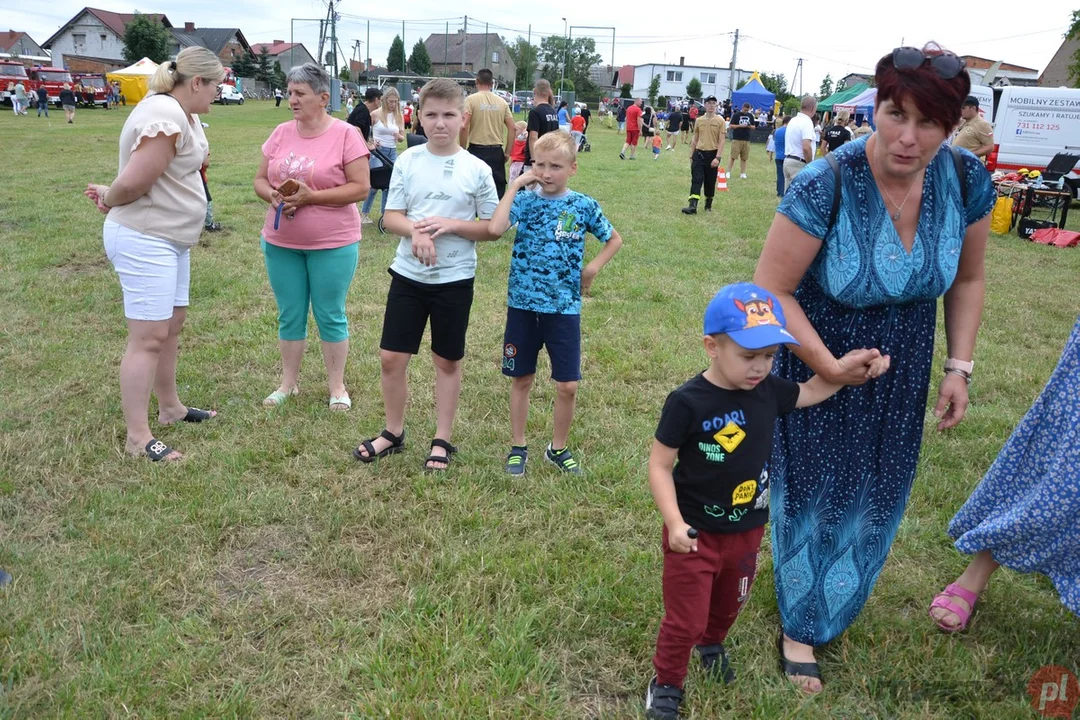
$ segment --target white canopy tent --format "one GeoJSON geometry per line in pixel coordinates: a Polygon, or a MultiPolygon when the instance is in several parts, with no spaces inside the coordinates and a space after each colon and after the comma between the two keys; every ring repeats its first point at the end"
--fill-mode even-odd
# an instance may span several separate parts
{"type": "Polygon", "coordinates": [[[138,103],[149,91],[148,85],[150,77],[157,71],[158,64],[145,57],[127,68],[107,73],[107,80],[120,82],[121,92],[125,97],[127,102],[133,104],[138,103]]]}

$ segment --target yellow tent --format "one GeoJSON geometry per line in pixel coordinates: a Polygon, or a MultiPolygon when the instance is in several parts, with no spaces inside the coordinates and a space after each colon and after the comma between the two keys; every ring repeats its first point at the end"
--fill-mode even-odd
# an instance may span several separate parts
{"type": "Polygon", "coordinates": [[[149,92],[148,85],[150,78],[159,66],[147,57],[140,60],[127,68],[107,73],[107,79],[111,82],[115,81],[120,83],[121,92],[125,97],[128,104],[136,104],[149,92]]]}

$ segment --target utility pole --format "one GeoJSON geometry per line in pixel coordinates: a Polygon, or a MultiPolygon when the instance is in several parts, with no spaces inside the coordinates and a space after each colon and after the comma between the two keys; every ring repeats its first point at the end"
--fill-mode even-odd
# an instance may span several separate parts
{"type": "Polygon", "coordinates": [[[449,24],[447,21],[446,26],[446,31],[444,37],[444,61],[442,69],[443,73],[443,77],[448,75],[448,48],[449,28],[449,24]]]}
{"type": "Polygon", "coordinates": [[[334,8],[334,0],[330,0],[329,4],[330,20],[330,37],[331,53],[333,60],[331,78],[338,78],[340,70],[337,59],[337,55],[336,20],[337,14],[334,8]]]}
{"type": "Polygon", "coordinates": [[[795,84],[795,78],[798,77],[799,81],[799,92],[800,102],[803,95],[803,90],[802,86],[803,80],[803,74],[802,70],[803,60],[802,58],[797,58],[797,65],[794,73],[792,77],[792,81],[790,86],[792,90],[794,90],[795,84]]]}
{"type": "Polygon", "coordinates": [[[403,72],[408,72],[408,56],[405,43],[405,20],[402,20],[402,42],[403,64],[403,72]]]}
{"type": "Polygon", "coordinates": [[[368,56],[364,65],[364,69],[366,75],[368,69],[371,59],[370,52],[371,54],[370,33],[370,19],[367,22],[367,34],[366,41],[365,45],[368,56]]]}
{"type": "Polygon", "coordinates": [[[464,71],[466,64],[466,49],[468,34],[468,17],[466,14],[464,17],[464,36],[462,42],[462,61],[461,70],[464,71]]]}
{"type": "Polygon", "coordinates": [[[488,44],[488,39],[489,23],[485,23],[485,33],[484,40],[485,44],[484,61],[480,64],[484,67],[487,67],[489,65],[488,44]]]}
{"type": "Polygon", "coordinates": [[[527,43],[528,47],[525,51],[524,56],[525,54],[526,67],[525,78],[531,89],[533,82],[532,74],[529,65],[529,56],[531,53],[531,23],[529,23],[528,30],[527,43]]]}
{"type": "Polygon", "coordinates": [[[736,78],[737,56],[739,37],[739,31],[737,28],[734,35],[733,54],[731,64],[729,79],[729,90],[728,99],[730,99],[736,87],[736,78]]]}
{"type": "Polygon", "coordinates": [[[558,93],[561,99],[564,89],[568,43],[567,37],[568,33],[568,25],[566,17],[561,18],[564,22],[564,54],[558,93]]]}

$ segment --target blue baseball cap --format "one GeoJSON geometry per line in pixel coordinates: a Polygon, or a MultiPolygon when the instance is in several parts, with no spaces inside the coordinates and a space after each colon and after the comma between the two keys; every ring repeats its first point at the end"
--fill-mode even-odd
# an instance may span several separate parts
{"type": "Polygon", "coordinates": [[[771,292],[750,283],[736,283],[721,288],[708,305],[704,317],[704,335],[727,334],[735,343],[744,348],[754,350],[779,344],[800,345],[785,328],[785,316],[778,300],[771,292]]]}

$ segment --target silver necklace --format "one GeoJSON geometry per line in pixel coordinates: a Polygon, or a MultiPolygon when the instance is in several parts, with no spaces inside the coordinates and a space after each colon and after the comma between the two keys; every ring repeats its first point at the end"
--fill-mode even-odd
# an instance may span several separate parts
{"type": "Polygon", "coordinates": [[[879,182],[879,187],[889,201],[895,208],[895,212],[891,213],[891,217],[894,222],[899,221],[904,206],[910,197],[918,178],[913,181],[903,201],[898,205],[885,188],[879,182]]]}
{"type": "Polygon", "coordinates": [[[878,187],[889,201],[894,207],[895,211],[889,214],[894,223],[900,220],[903,208],[910,197],[914,187],[919,178],[916,176],[902,202],[898,205],[881,183],[878,183],[878,187]]]}

